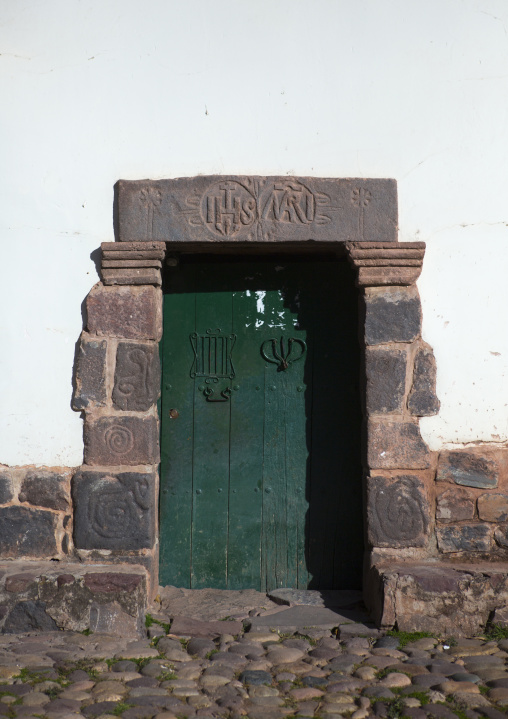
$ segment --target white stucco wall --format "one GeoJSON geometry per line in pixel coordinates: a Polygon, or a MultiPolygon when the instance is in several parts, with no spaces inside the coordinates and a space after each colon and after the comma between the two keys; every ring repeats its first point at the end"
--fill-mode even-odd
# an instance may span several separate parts
{"type": "Polygon", "coordinates": [[[169,0],[1,0],[0,11],[1,170],[0,175],[1,273],[0,464],[80,465],[82,458],[81,419],[70,408],[73,348],[81,329],[80,304],[98,277],[89,255],[102,241],[113,240],[112,199],[115,180],[221,173],[394,177],[399,181],[400,240],[426,240],[427,258],[419,285],[424,308],[424,337],[436,350],[441,414],[422,422],[424,436],[434,449],[451,442],[508,440],[508,281],[508,4],[501,0],[169,0]]]}

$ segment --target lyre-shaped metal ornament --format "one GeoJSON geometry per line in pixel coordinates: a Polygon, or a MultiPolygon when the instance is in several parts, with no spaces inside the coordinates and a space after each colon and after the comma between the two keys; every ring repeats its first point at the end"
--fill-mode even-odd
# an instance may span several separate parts
{"type": "Polygon", "coordinates": [[[273,363],[278,365],[277,371],[284,371],[293,363],[302,359],[307,349],[306,342],[302,339],[291,337],[285,341],[283,336],[279,341],[274,338],[269,339],[263,342],[260,349],[262,357],[268,362],[273,363]],[[265,348],[268,344],[270,347],[270,355],[265,348]],[[295,345],[300,348],[298,355],[298,350],[294,350],[295,345]]]}

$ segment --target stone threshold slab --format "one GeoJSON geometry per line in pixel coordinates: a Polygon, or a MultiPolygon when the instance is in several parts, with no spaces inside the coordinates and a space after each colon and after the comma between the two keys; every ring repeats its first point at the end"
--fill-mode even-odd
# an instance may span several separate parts
{"type": "Polygon", "coordinates": [[[267,596],[273,601],[279,604],[291,606],[296,606],[300,605],[333,608],[352,608],[363,602],[363,593],[359,590],[309,590],[286,588],[281,588],[268,592],[267,596]]]}
{"type": "Polygon", "coordinates": [[[268,630],[282,632],[299,631],[305,633],[305,629],[318,629],[331,630],[344,625],[361,625],[358,629],[359,634],[370,625],[370,618],[366,611],[359,609],[352,610],[314,606],[298,605],[283,610],[254,617],[250,621],[249,631],[254,632],[268,630]]]}

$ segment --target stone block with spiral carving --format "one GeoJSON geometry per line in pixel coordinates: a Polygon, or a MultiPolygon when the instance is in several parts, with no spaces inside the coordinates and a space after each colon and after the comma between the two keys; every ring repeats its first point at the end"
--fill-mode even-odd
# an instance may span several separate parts
{"type": "Polygon", "coordinates": [[[400,475],[393,478],[379,477],[371,477],[368,481],[368,511],[369,542],[372,546],[381,547],[420,547],[426,544],[429,532],[430,518],[429,504],[426,496],[424,483],[417,477],[412,475],[400,475]]]}
{"type": "Polygon", "coordinates": [[[155,479],[154,474],[131,472],[119,473],[89,472],[79,472],[74,476],[72,494],[75,509],[74,522],[74,543],[77,548],[86,549],[110,549],[133,550],[153,547],[154,541],[155,493],[154,487],[155,479]]]}
{"type": "Polygon", "coordinates": [[[84,437],[85,449],[84,454],[85,464],[110,466],[152,464],[158,462],[157,420],[152,416],[145,417],[125,416],[108,416],[85,422],[84,437]]]}

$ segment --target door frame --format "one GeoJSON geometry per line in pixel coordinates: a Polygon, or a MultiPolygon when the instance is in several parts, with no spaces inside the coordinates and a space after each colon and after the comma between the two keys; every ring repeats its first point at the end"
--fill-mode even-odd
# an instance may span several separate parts
{"type": "MultiPolygon", "coordinates": [[[[87,319],[76,357],[74,408],[84,412],[85,462],[73,481],[74,513],[74,547],[85,556],[108,562],[126,561],[147,567],[154,595],[158,585],[158,438],[156,392],[158,380],[153,348],[160,341],[162,300],[161,275],[163,257],[170,265],[180,251],[235,253],[259,248],[260,253],[320,252],[324,250],[346,255],[356,270],[360,310],[359,332],[364,386],[363,415],[364,523],[366,535],[366,571],[381,561],[433,557],[432,541],[434,529],[431,517],[435,458],[421,438],[418,418],[436,413],[438,408],[412,401],[427,377],[427,395],[432,400],[432,351],[421,339],[421,307],[416,283],[422,267],[425,243],[399,243],[381,232],[377,242],[375,223],[370,229],[359,221],[368,198],[352,191],[351,206],[359,212],[358,229],[364,236],[352,240],[338,228],[335,236],[317,241],[308,234],[296,242],[289,236],[262,237],[262,242],[213,236],[204,241],[184,242],[179,233],[154,236],[155,219],[164,197],[156,182],[144,181],[145,193],[134,183],[139,210],[117,202],[117,226],[125,223],[118,242],[102,243],[101,280],[87,297],[87,319]],[[114,397],[117,374],[122,371],[120,345],[127,349],[131,343],[144,353],[151,368],[150,385],[138,404],[119,404],[114,397]],[[115,533],[90,520],[90,512],[112,493],[126,497],[130,523],[115,533]],[[386,502],[401,509],[387,516],[386,502]],[[124,229],[133,221],[134,236],[124,229]],[[425,354],[427,364],[418,360],[425,354]]],[[[201,183],[210,182],[210,178],[195,178],[201,183]]],[[[195,212],[191,196],[189,212],[195,212]]],[[[177,212],[187,212],[181,204],[177,212]]]]}

